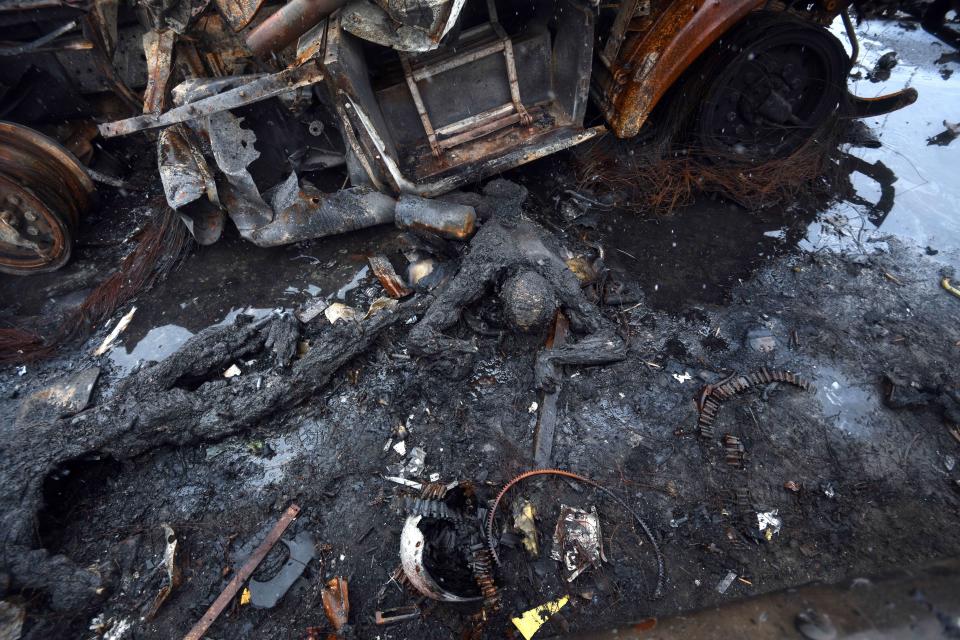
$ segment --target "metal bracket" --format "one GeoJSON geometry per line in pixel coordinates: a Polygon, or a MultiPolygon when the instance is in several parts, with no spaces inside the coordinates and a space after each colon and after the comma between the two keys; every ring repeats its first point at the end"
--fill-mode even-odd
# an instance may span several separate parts
{"type": "Polygon", "coordinates": [[[456,56],[414,69],[408,57],[401,54],[401,61],[406,82],[428,139],[433,155],[439,159],[445,150],[470,141],[509,125],[519,122],[525,126],[531,126],[533,119],[522,103],[512,41],[498,21],[497,12],[492,0],[488,0],[487,4],[490,21],[488,25],[496,37],[496,41],[484,46],[466,51],[456,56]],[[434,127],[417,83],[458,67],[481,59],[499,52],[504,54],[511,97],[511,102],[501,106],[447,125],[438,129],[434,127]],[[451,136],[440,140],[440,135],[451,136]]]}

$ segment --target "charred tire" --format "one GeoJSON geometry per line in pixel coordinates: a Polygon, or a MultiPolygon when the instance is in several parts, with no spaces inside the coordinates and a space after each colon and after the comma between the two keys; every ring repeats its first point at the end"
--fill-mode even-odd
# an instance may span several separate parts
{"type": "Polygon", "coordinates": [[[750,16],[723,38],[699,69],[702,100],[694,118],[696,141],[707,155],[733,157],[759,161],[785,157],[803,145],[832,121],[846,93],[846,80],[852,64],[840,41],[823,27],[786,13],[761,12],[750,16]]]}
{"type": "Polygon", "coordinates": [[[91,205],[94,197],[94,185],[79,161],[58,143],[34,130],[16,124],[0,122],[0,272],[21,275],[57,270],[68,262],[72,252],[73,239],[81,217],[91,205]]]}

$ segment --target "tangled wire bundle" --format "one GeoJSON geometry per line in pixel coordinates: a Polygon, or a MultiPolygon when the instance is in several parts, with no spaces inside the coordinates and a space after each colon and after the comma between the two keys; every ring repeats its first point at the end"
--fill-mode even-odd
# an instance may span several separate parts
{"type": "Polygon", "coordinates": [[[49,336],[45,337],[34,330],[17,327],[0,328],[0,364],[29,362],[51,357],[60,346],[71,340],[89,336],[97,324],[109,317],[121,306],[147,288],[158,278],[170,271],[183,256],[189,244],[188,232],[173,210],[166,209],[155,217],[142,232],[136,246],[122,261],[119,269],[93,290],[78,308],[69,314],[49,336]]]}
{"type": "Polygon", "coordinates": [[[697,194],[716,193],[753,210],[793,199],[804,193],[815,195],[826,193],[834,181],[831,176],[836,164],[833,159],[838,133],[835,127],[828,129],[829,135],[813,138],[788,156],[755,162],[736,154],[720,155],[674,144],[644,144],[629,140],[618,140],[609,135],[579,149],[575,162],[580,189],[600,189],[624,194],[629,201],[629,206],[638,210],[669,214],[679,207],[690,205],[697,194]]]}

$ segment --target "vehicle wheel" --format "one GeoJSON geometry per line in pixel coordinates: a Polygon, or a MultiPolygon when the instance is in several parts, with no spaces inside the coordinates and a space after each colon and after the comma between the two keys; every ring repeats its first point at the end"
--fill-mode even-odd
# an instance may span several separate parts
{"type": "Polygon", "coordinates": [[[708,155],[741,157],[758,161],[784,157],[797,149],[818,133],[836,114],[846,91],[846,81],[851,65],[848,55],[839,40],[823,27],[784,13],[759,13],[749,17],[726,36],[701,69],[700,81],[704,84],[701,105],[695,117],[695,125],[700,144],[708,155]]]}
{"type": "Polygon", "coordinates": [[[21,275],[57,270],[70,260],[73,241],[81,216],[92,204],[95,186],[78,160],[55,141],[29,128],[0,121],[0,272],[21,275]]]}

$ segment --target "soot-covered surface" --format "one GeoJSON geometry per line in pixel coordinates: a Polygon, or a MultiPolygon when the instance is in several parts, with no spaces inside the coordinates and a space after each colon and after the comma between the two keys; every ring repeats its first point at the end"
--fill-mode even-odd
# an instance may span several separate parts
{"type": "MultiPolygon", "coordinates": [[[[618,505],[594,489],[555,479],[528,480],[508,494],[497,523],[503,529],[514,500],[527,497],[535,507],[541,556],[531,559],[520,546],[503,546],[497,579],[505,609],[482,627],[487,637],[502,637],[511,627],[509,616],[569,593],[572,601],[540,631],[545,636],[686,611],[816,580],[830,581],[957,555],[959,444],[949,429],[958,422],[959,301],[939,286],[942,272],[960,263],[960,234],[951,222],[960,193],[947,172],[960,153],[955,145],[927,147],[926,140],[942,130],[943,105],[956,100],[958,76],[943,79],[938,48],[928,37],[884,22],[864,27],[864,69],[892,46],[902,55],[886,85],[861,82],[861,93],[917,84],[922,100],[912,108],[871,124],[885,146],[848,152],[888,167],[896,177],[892,209],[876,212],[884,190],[853,176],[857,195],[835,203],[751,213],[708,199],[665,219],[640,219],[625,212],[597,210],[573,224],[559,216],[551,198],[570,187],[571,174],[562,156],[508,175],[532,191],[525,215],[547,228],[572,255],[603,256],[615,280],[642,289],[642,298],[602,309],[629,344],[625,361],[600,367],[568,367],[560,385],[553,465],[588,476],[623,496],[650,525],[666,559],[667,579],[662,598],[651,600],[656,565],[650,544],[618,505]],[[599,510],[607,563],[567,584],[549,551],[560,504],[599,510]],[[764,368],[796,372],[813,384],[810,393],[782,384],[760,387],[723,404],[710,443],[696,437],[696,400],[703,385],[764,368]],[[747,452],[742,470],[724,462],[722,435],[738,436],[747,452]],[[768,537],[757,527],[757,512],[775,512],[782,526],[768,537]],[[764,352],[749,345],[748,336],[766,336],[764,352]],[[732,571],[737,577],[721,594],[717,587],[732,571]]],[[[422,477],[472,481],[482,502],[513,476],[530,468],[538,403],[534,365],[546,335],[496,331],[503,315],[494,288],[467,315],[449,334],[476,341],[477,354],[454,375],[415,357],[409,329],[431,300],[422,294],[362,352],[327,378],[280,368],[266,347],[234,360],[243,373],[219,383],[207,416],[244,406],[241,395],[260,393],[258,378],[276,385],[299,375],[318,389],[295,407],[222,417],[229,428],[173,421],[164,446],[149,446],[132,430],[101,440],[82,423],[63,420],[57,440],[26,436],[13,418],[22,399],[67,373],[98,364],[104,370],[93,397],[93,421],[110,422],[103,406],[136,415],[136,400],[163,396],[123,386],[123,379],[152,381],[146,361],[166,358],[207,325],[229,326],[243,309],[266,322],[275,309],[295,309],[318,297],[366,308],[382,291],[365,266],[365,253],[385,253],[401,265],[411,242],[393,229],[380,229],[282,249],[262,250],[234,239],[194,251],[177,273],[138,299],[138,313],[111,355],[90,356],[106,329],[77,349],[48,362],[0,371],[3,457],[10,461],[59,461],[51,446],[88,436],[95,448],[54,468],[37,467],[45,505],[36,518],[32,543],[99,572],[106,591],[86,606],[63,612],[43,590],[6,595],[27,598],[27,637],[85,637],[94,616],[112,638],[180,638],[220,592],[241,556],[293,501],[304,509],[285,538],[308,532],[317,543],[317,556],[274,609],[230,606],[210,631],[209,637],[302,638],[307,627],[326,625],[319,591],[332,575],[349,580],[352,631],[360,638],[447,638],[477,627],[470,608],[423,602],[421,619],[382,629],[372,623],[374,611],[418,600],[395,581],[402,521],[392,497],[410,492],[384,479],[418,447],[427,453],[422,477]],[[183,579],[152,621],[142,619],[163,580],[164,522],[177,533],[183,579]],[[405,457],[393,448],[403,431],[405,457]]],[[[37,316],[53,293],[4,278],[2,292],[21,291],[11,313],[37,316]]],[[[322,315],[299,329],[315,350],[330,329],[322,315]]],[[[265,581],[286,562],[286,547],[279,545],[254,577],[265,581]]],[[[202,391],[210,376],[179,384],[188,393],[202,391]]],[[[155,407],[142,407],[152,426],[162,429],[155,407]]],[[[5,513],[22,498],[7,491],[5,513]]],[[[82,440],[63,448],[84,450],[82,440]]]]}

